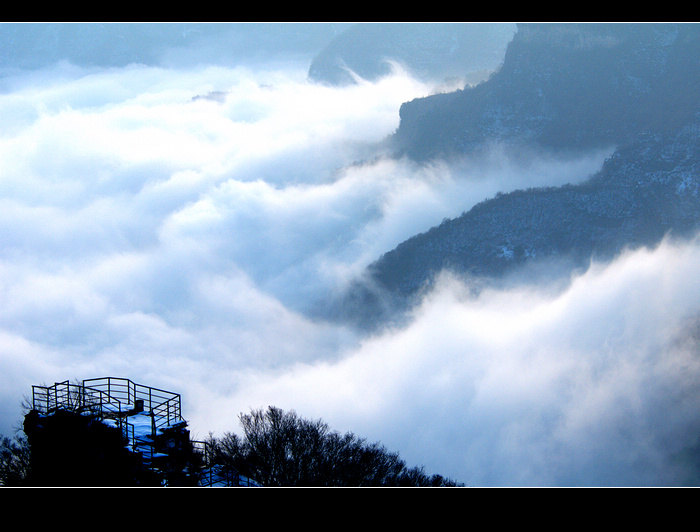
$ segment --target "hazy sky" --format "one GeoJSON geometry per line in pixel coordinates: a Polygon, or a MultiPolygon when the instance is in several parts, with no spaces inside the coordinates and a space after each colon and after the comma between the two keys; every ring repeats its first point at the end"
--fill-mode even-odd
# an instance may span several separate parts
{"type": "Polygon", "coordinates": [[[347,326],[310,319],[307,311],[330,298],[369,263],[405,239],[463,211],[500,190],[579,181],[599,169],[606,152],[573,161],[532,159],[520,164],[498,149],[482,160],[420,168],[404,160],[376,159],[371,147],[398,127],[398,106],[433,89],[399,72],[379,82],[337,89],[307,83],[305,66],[296,62],[291,69],[202,66],[183,68],[132,67],[82,69],[65,64],[0,80],[0,433],[8,435],[21,420],[20,401],[31,394],[31,385],[115,375],[179,393],[194,439],[238,430],[238,413],[273,405],[385,445],[408,462],[471,485],[652,485],[694,482],[699,478],[688,460],[697,437],[700,375],[697,320],[700,286],[689,281],[700,267],[698,242],[629,253],[611,265],[597,264],[563,284],[525,283],[471,297],[461,280],[445,277],[406,326],[368,336],[347,326]],[[194,98],[221,90],[226,98],[194,98]]]}

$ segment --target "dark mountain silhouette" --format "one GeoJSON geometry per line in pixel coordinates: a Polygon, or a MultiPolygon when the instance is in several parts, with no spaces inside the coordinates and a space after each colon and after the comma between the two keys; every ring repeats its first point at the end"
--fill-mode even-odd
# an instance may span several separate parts
{"type": "Polygon", "coordinates": [[[515,30],[515,25],[508,23],[360,23],[351,26],[332,40],[316,56],[309,67],[309,79],[333,85],[343,85],[355,82],[355,75],[367,80],[375,80],[391,72],[390,61],[398,62],[419,78],[434,81],[446,81],[456,77],[466,81],[478,80],[498,67],[503,59],[503,53],[515,30]]]}
{"type": "Polygon", "coordinates": [[[534,143],[542,147],[571,150],[630,143],[639,132],[674,129],[689,121],[697,106],[697,95],[700,88],[700,68],[698,61],[700,26],[695,24],[521,24],[506,52],[502,67],[487,82],[475,87],[407,102],[400,108],[401,122],[394,139],[398,150],[417,160],[463,154],[486,142],[501,141],[534,143]]]}
{"type": "Polygon", "coordinates": [[[352,292],[347,304],[367,322],[381,314],[380,301],[408,303],[443,269],[484,279],[495,279],[521,266],[558,259],[570,267],[585,266],[592,257],[609,258],[629,247],[657,244],[667,234],[683,237],[691,235],[700,227],[699,175],[700,137],[700,25],[690,24],[521,24],[508,48],[502,68],[486,82],[475,87],[411,101],[401,107],[401,124],[392,140],[397,152],[419,161],[458,158],[499,142],[514,151],[521,147],[555,153],[574,153],[609,146],[618,147],[599,172],[583,184],[520,190],[485,200],[460,216],[400,244],[369,267],[367,282],[352,292]]]}

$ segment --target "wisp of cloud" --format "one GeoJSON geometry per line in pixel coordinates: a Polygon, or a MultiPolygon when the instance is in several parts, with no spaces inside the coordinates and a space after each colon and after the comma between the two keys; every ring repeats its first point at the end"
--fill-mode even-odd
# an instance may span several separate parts
{"type": "Polygon", "coordinates": [[[182,393],[184,414],[195,437],[238,430],[238,413],[273,405],[326,421],[335,429],[384,443],[408,462],[472,485],[682,484],[696,482],[694,454],[698,389],[696,314],[700,295],[686,279],[698,268],[698,246],[667,242],[657,249],[630,252],[611,264],[596,264],[558,289],[534,283],[470,294],[468,279],[444,277],[403,326],[367,335],[347,324],[324,320],[309,311],[337,295],[373,261],[400,242],[466,210],[501,190],[581,181],[601,167],[605,152],[573,160],[535,159],[525,164],[501,151],[456,165],[421,165],[387,156],[378,146],[398,125],[398,106],[433,89],[400,70],[380,81],[339,88],[309,83],[302,69],[197,66],[162,68],[134,65],[117,69],[89,69],[60,64],[47,70],[5,78],[0,96],[0,240],[0,432],[8,435],[21,420],[21,401],[35,384],[112,375],[182,393]]]}

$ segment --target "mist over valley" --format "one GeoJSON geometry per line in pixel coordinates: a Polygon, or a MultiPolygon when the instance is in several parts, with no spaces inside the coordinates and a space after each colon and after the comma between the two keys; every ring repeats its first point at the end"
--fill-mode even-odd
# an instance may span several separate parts
{"type": "Polygon", "coordinates": [[[193,437],[236,430],[239,413],[272,405],[382,443],[407,461],[472,486],[682,486],[698,484],[700,286],[695,278],[700,265],[697,90],[700,30],[696,24],[326,24],[1,24],[0,35],[0,434],[11,435],[22,417],[21,399],[37,384],[112,375],[179,392],[193,437]]]}

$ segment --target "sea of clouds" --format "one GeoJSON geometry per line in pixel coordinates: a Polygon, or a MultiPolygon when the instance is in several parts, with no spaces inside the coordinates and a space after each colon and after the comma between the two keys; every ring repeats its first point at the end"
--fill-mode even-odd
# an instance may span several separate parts
{"type": "Polygon", "coordinates": [[[306,81],[306,65],[222,66],[87,68],[61,63],[39,71],[12,74],[0,79],[0,434],[9,435],[22,423],[22,401],[35,385],[113,375],[179,393],[194,439],[238,431],[238,414],[273,405],[385,445],[409,463],[471,485],[678,485],[698,482],[696,451],[700,399],[698,355],[700,288],[693,280],[700,265],[699,242],[665,241],[658,249],[630,251],[611,264],[595,264],[563,283],[520,283],[472,294],[467,280],[444,276],[406,324],[368,334],[347,324],[321,319],[315,310],[338,295],[373,261],[405,239],[459,214],[501,190],[581,181],[601,167],[606,152],[574,160],[512,157],[502,150],[455,166],[436,163],[424,166],[386,156],[378,146],[399,125],[399,105],[434,90],[401,70],[377,82],[334,88],[306,81]]]}

